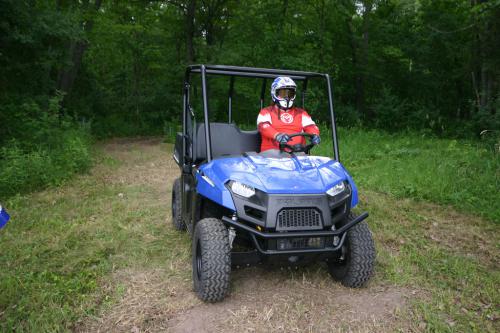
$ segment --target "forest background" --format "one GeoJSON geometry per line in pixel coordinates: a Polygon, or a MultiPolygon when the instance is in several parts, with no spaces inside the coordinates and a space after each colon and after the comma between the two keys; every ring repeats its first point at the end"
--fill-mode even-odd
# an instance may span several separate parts
{"type": "MultiPolygon", "coordinates": [[[[489,151],[497,149],[500,119],[500,1],[470,0],[425,0],[307,1],[285,0],[278,1],[188,0],[157,1],[67,0],[0,0],[0,199],[62,182],[76,172],[87,170],[92,161],[91,144],[94,138],[175,133],[180,123],[182,81],[186,64],[205,63],[305,70],[329,73],[333,76],[337,115],[340,127],[368,130],[374,129],[430,138],[443,137],[482,144],[489,151]]],[[[235,94],[237,123],[253,124],[258,110],[259,82],[238,83],[235,94]]],[[[223,115],[226,105],[227,81],[213,84],[211,105],[215,117],[223,115]]],[[[327,121],[326,112],[312,111],[319,123],[327,121]]],[[[312,100],[321,100],[321,93],[313,89],[309,94],[312,100]]],[[[489,175],[496,174],[493,166],[489,175]]]]}

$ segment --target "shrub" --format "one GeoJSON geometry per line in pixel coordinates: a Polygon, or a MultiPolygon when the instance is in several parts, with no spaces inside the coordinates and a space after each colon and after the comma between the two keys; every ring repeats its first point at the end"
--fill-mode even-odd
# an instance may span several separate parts
{"type": "Polygon", "coordinates": [[[56,96],[48,101],[46,109],[42,109],[39,104],[32,100],[26,101],[17,107],[12,103],[2,106],[3,116],[7,116],[11,125],[6,133],[2,138],[0,149],[0,199],[20,193],[30,192],[47,186],[59,184],[70,177],[75,173],[87,170],[91,164],[91,140],[88,128],[76,125],[71,119],[63,114],[60,109],[60,96],[56,96]]]}

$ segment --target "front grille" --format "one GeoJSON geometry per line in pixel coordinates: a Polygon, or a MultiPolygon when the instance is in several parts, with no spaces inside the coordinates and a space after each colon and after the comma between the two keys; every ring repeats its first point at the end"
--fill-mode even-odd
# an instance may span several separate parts
{"type": "Polygon", "coordinates": [[[322,218],[320,212],[313,208],[288,208],[281,210],[278,214],[277,219],[276,230],[309,230],[322,229],[322,218]]]}
{"type": "Polygon", "coordinates": [[[279,239],[277,242],[277,249],[281,251],[285,250],[306,249],[317,249],[325,247],[325,238],[319,237],[313,238],[291,238],[279,239]]]}

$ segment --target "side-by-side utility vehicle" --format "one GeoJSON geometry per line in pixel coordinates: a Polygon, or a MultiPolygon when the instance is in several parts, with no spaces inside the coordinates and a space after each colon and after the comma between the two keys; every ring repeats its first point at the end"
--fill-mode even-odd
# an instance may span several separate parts
{"type": "MultiPolygon", "coordinates": [[[[293,266],[314,261],[325,261],[333,278],[350,287],[359,287],[365,284],[372,275],[375,257],[375,249],[371,233],[366,223],[367,213],[353,214],[352,210],[358,203],[357,189],[352,178],[340,162],[330,75],[310,72],[214,65],[194,65],[187,67],[183,91],[182,133],[177,133],[174,152],[174,158],[182,174],[175,180],[172,192],[172,222],[178,230],[187,230],[192,236],[192,258],[194,289],[201,300],[212,302],[222,300],[229,290],[231,267],[275,260],[277,264],[293,266]],[[280,145],[280,154],[272,157],[259,153],[261,141],[260,132],[240,130],[233,122],[233,92],[236,80],[252,78],[262,80],[260,103],[262,108],[265,98],[266,84],[279,76],[287,76],[299,83],[304,105],[308,83],[322,81],[328,101],[327,110],[309,110],[315,112],[327,112],[331,123],[333,158],[309,155],[313,145],[280,145]],[[212,122],[208,103],[207,76],[228,77],[227,122],[212,122]],[[191,94],[195,83],[201,85],[202,119],[196,119],[191,94]]],[[[260,110],[245,110],[256,118],[260,110]]],[[[297,133],[293,135],[309,137],[308,133],[297,133]]]]}

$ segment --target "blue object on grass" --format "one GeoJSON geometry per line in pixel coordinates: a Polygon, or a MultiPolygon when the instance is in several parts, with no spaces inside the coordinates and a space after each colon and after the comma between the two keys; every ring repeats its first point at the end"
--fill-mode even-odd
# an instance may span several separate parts
{"type": "Polygon", "coordinates": [[[0,206],[0,228],[4,227],[10,218],[9,214],[3,209],[1,205],[0,206]]]}

